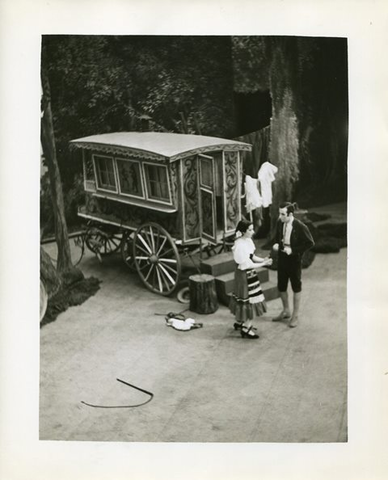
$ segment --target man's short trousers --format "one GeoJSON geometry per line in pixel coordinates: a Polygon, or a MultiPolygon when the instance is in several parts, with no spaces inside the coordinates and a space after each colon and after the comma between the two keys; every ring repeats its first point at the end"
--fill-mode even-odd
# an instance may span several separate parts
{"type": "Polygon", "coordinates": [[[302,288],[302,284],[301,277],[302,273],[301,260],[301,255],[288,255],[280,251],[278,258],[278,290],[281,292],[287,292],[288,282],[290,280],[293,292],[297,293],[301,292],[302,288]]]}

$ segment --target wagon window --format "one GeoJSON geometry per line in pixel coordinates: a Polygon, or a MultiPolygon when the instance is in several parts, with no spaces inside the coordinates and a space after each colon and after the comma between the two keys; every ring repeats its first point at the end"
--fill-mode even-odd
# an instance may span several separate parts
{"type": "Polygon", "coordinates": [[[109,157],[95,155],[94,158],[96,167],[97,175],[98,187],[102,189],[113,191],[117,191],[116,181],[114,172],[113,159],[109,157]]]}
{"type": "Polygon", "coordinates": [[[144,197],[142,185],[141,180],[140,167],[138,162],[133,161],[116,159],[118,172],[120,189],[121,193],[135,196],[140,197],[144,197]]]}
{"type": "Polygon", "coordinates": [[[168,185],[167,168],[163,165],[158,165],[144,164],[148,198],[151,199],[170,202],[169,186],[168,185]]]}
{"type": "Polygon", "coordinates": [[[201,184],[204,186],[211,188],[213,187],[213,159],[211,158],[201,157],[201,184]]]}

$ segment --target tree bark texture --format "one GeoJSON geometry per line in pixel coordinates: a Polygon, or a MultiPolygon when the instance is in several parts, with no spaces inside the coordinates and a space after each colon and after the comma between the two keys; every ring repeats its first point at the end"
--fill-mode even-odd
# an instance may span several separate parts
{"type": "Polygon", "coordinates": [[[271,209],[271,236],[273,236],[276,226],[279,204],[284,201],[293,201],[294,187],[299,177],[299,128],[295,105],[296,101],[293,86],[297,82],[298,72],[295,66],[297,51],[297,45],[280,38],[274,38],[272,42],[270,72],[270,89],[272,101],[272,108],[271,131],[269,151],[269,161],[277,167],[276,182],[273,183],[273,201],[271,209]]]}
{"type": "Polygon", "coordinates": [[[57,272],[55,267],[52,262],[50,257],[42,247],[40,247],[40,278],[42,282],[43,282],[49,298],[50,298],[58,292],[61,286],[61,279],[57,272]]]}
{"type": "Polygon", "coordinates": [[[55,234],[58,250],[57,271],[66,283],[70,283],[75,279],[83,278],[82,274],[79,270],[74,268],[72,264],[71,254],[66,221],[64,203],[60,173],[57,160],[50,96],[50,88],[47,73],[44,66],[43,60],[41,73],[42,79],[42,108],[41,125],[41,142],[49,173],[51,193],[53,204],[53,210],[55,226],[55,234]]]}

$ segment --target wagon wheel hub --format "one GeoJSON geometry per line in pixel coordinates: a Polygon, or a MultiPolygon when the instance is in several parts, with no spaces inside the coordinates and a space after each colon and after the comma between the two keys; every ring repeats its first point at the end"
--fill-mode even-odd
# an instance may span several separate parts
{"type": "Polygon", "coordinates": [[[157,255],[154,254],[149,257],[149,261],[151,264],[155,264],[158,263],[159,260],[157,255]]]}

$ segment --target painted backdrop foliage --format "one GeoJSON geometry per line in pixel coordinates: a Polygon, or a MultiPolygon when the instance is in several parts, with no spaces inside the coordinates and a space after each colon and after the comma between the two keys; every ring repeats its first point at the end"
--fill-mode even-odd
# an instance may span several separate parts
{"type": "MultiPolygon", "coordinates": [[[[230,37],[208,37],[102,36],[52,35],[44,36],[42,41],[47,53],[47,70],[51,86],[53,118],[58,160],[65,193],[66,213],[70,223],[75,222],[77,205],[82,198],[80,187],[81,162],[69,153],[68,140],[89,135],[114,131],[144,130],[192,133],[230,138],[234,137],[233,87],[230,37]]],[[[49,224],[46,230],[50,230],[50,200],[45,194],[48,178],[42,178],[41,221],[49,224]]]]}
{"type": "MultiPolygon", "coordinates": [[[[347,89],[347,39],[329,38],[242,36],[237,37],[149,36],[103,36],[49,35],[42,38],[47,52],[47,69],[52,95],[52,108],[58,160],[64,187],[66,212],[71,222],[75,217],[76,207],[81,198],[79,176],[82,165],[69,154],[68,141],[78,137],[111,131],[142,130],[183,132],[234,138],[239,130],[236,115],[236,95],[267,94],[271,105],[267,123],[270,127],[269,159],[280,167],[274,202],[290,197],[308,205],[319,202],[346,199],[347,123],[348,104],[347,89]]],[[[42,203],[43,218],[49,217],[50,205],[43,194],[42,203]]],[[[256,115],[262,113],[259,104],[256,115]]]]}
{"type": "Polygon", "coordinates": [[[234,135],[232,65],[230,61],[231,37],[198,37],[76,36],[44,36],[43,41],[47,49],[48,71],[51,86],[55,133],[57,141],[59,162],[64,174],[64,182],[72,181],[73,173],[78,167],[69,160],[68,141],[74,138],[105,132],[149,129],[155,131],[181,132],[230,137],[234,135]]]}
{"type": "Polygon", "coordinates": [[[272,102],[271,135],[269,159],[279,167],[278,187],[276,197],[277,201],[292,197],[308,204],[346,199],[347,173],[348,95],[347,40],[343,38],[287,37],[233,37],[234,89],[238,92],[250,93],[269,90],[272,102]]]}

